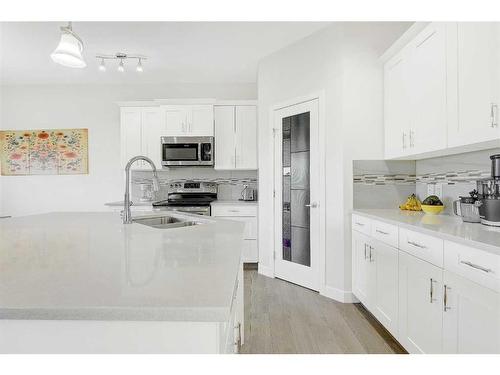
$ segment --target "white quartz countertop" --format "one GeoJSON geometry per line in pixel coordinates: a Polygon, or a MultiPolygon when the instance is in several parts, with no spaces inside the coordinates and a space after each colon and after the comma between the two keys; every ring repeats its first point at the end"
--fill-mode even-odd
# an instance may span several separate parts
{"type": "Polygon", "coordinates": [[[256,206],[258,205],[258,201],[252,201],[232,200],[216,200],[212,202],[211,201],[211,205],[243,205],[256,206]]]}
{"type": "MultiPolygon", "coordinates": [[[[183,214],[168,214],[204,221],[199,225],[170,229],[158,229],[136,223],[123,225],[119,213],[108,212],[90,213],[53,213],[0,220],[0,319],[129,320],[206,321],[216,322],[228,319],[241,258],[243,223],[183,214]]],[[[141,217],[158,213],[141,213],[141,217]]]]}
{"type": "Polygon", "coordinates": [[[447,215],[427,215],[421,212],[404,211],[396,209],[355,209],[352,213],[393,224],[426,234],[467,245],[500,255],[500,228],[487,226],[477,223],[464,223],[459,217],[447,215]]]}
{"type": "MultiPolygon", "coordinates": [[[[133,201],[133,206],[152,206],[153,201],[133,201]]],[[[115,201],[113,202],[108,202],[104,204],[107,206],[124,206],[124,202],[122,201],[115,201]]]]}

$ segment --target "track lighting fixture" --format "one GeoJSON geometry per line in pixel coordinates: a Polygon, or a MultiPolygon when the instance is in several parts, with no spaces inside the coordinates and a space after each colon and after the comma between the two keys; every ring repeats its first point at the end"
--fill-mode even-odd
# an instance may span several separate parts
{"type": "Polygon", "coordinates": [[[71,21],[68,25],[60,28],[61,32],[61,37],[58,45],[52,54],[50,55],[53,61],[64,66],[74,68],[82,68],[87,67],[82,55],[83,49],[83,42],[76,33],[73,32],[71,21]]]}
{"type": "Polygon", "coordinates": [[[143,68],[142,61],[147,59],[147,57],[142,55],[128,55],[125,53],[119,52],[113,55],[96,55],[96,58],[100,60],[99,71],[105,71],[106,69],[105,64],[105,60],[119,60],[119,63],[117,69],[120,72],[125,72],[125,61],[132,59],[136,59],[137,61],[136,72],[143,72],[143,68]]]}

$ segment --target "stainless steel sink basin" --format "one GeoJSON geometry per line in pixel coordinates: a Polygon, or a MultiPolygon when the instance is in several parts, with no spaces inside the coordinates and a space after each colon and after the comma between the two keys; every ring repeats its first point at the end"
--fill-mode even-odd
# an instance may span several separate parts
{"type": "Polygon", "coordinates": [[[132,219],[133,222],[155,228],[162,229],[166,229],[182,227],[197,225],[198,223],[192,220],[187,220],[180,218],[169,216],[152,216],[148,217],[140,217],[132,219]]]}

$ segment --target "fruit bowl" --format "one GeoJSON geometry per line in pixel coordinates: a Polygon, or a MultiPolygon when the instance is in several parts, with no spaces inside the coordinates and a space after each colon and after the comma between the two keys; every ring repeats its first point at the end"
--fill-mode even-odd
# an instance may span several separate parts
{"type": "Polygon", "coordinates": [[[437,215],[437,214],[441,213],[444,209],[444,205],[426,205],[422,204],[421,207],[423,212],[427,214],[437,215]]]}

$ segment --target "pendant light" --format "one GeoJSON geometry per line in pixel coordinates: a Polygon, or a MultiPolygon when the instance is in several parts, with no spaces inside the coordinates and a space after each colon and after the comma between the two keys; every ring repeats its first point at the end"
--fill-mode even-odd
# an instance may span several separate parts
{"type": "Polygon", "coordinates": [[[51,55],[52,60],[57,63],[64,66],[74,68],[82,68],[87,67],[82,55],[83,47],[83,42],[73,31],[71,22],[69,22],[67,26],[61,28],[61,38],[59,44],[51,55]]]}

